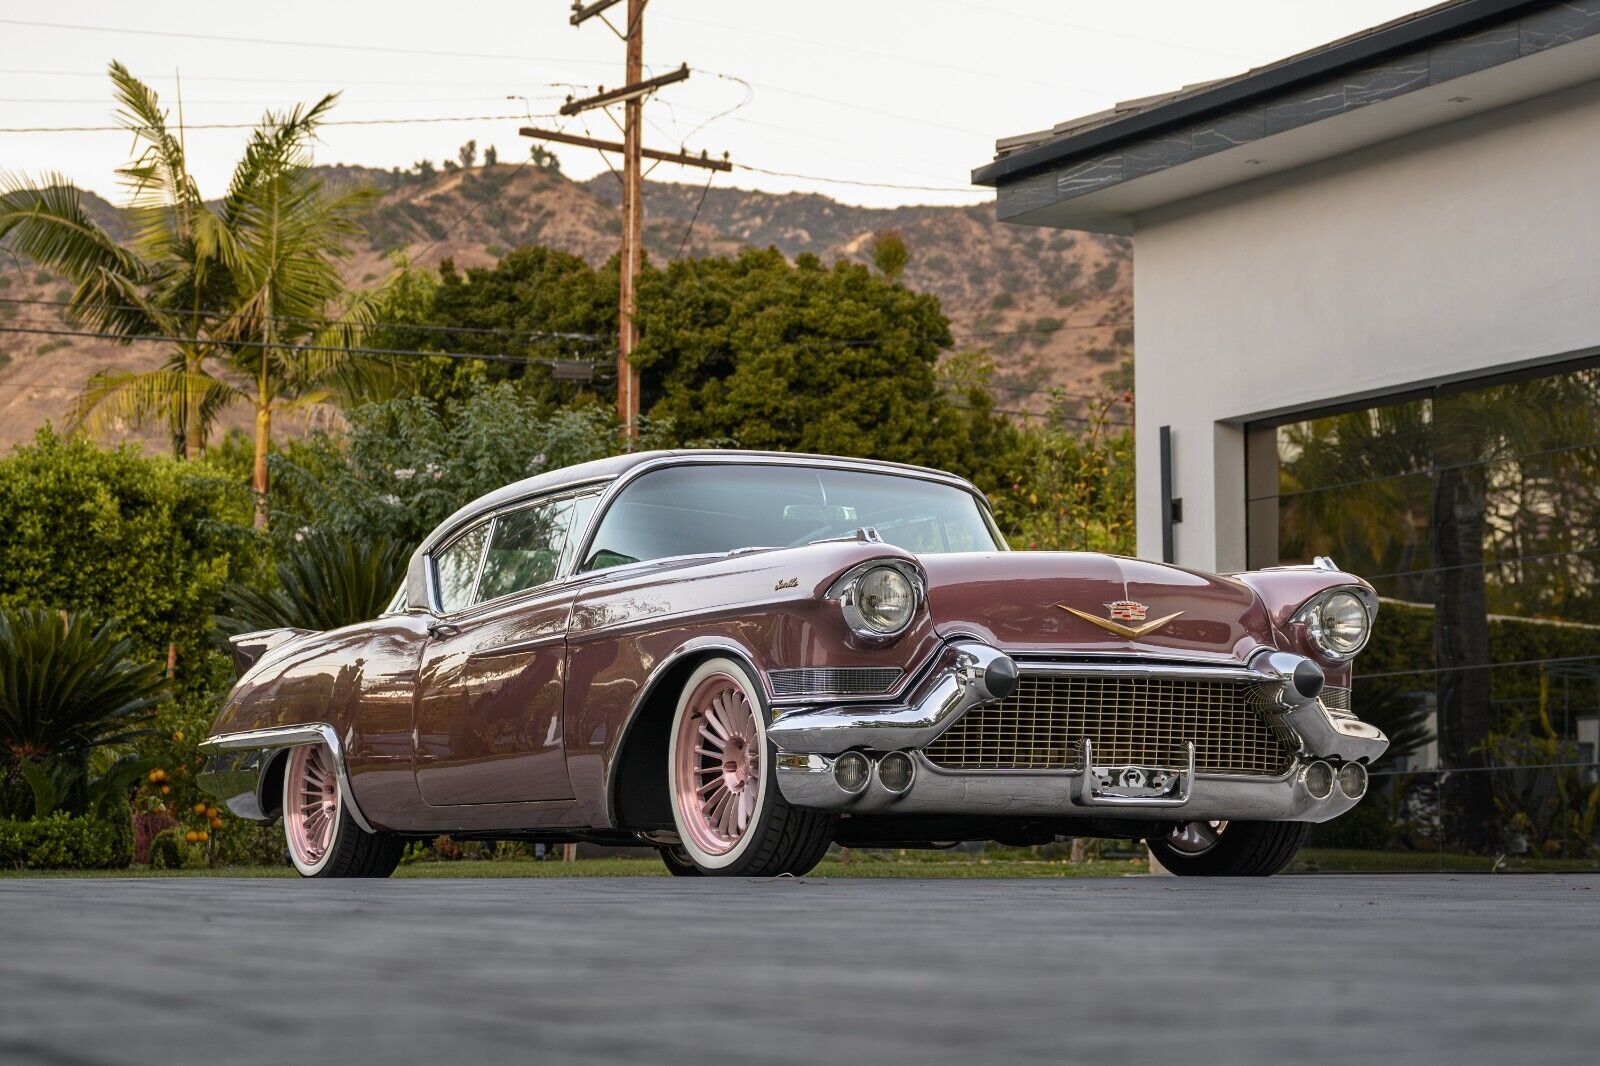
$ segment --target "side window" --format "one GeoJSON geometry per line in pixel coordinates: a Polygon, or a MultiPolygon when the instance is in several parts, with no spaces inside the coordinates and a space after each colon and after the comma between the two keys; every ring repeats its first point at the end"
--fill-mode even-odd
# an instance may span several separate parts
{"type": "Polygon", "coordinates": [[[408,610],[408,589],[406,581],[402,579],[402,583],[383,613],[389,615],[404,613],[408,610]]]}
{"type": "Polygon", "coordinates": [[[572,517],[574,500],[570,498],[537,504],[501,515],[495,521],[481,580],[475,602],[484,602],[547,583],[555,578],[572,517]]]}
{"type": "Polygon", "coordinates": [[[435,554],[434,563],[440,609],[447,614],[461,610],[472,602],[472,594],[488,531],[488,522],[473,527],[458,537],[446,548],[435,554]]]}

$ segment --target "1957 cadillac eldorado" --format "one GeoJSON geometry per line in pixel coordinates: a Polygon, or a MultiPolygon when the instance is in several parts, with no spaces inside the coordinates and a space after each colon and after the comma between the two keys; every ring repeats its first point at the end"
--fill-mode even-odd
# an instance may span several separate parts
{"type": "Polygon", "coordinates": [[[981,838],[1030,845],[1066,835],[1141,838],[1174,874],[1271,874],[1287,865],[1311,826],[1349,811],[1367,789],[1366,766],[1388,746],[1385,736],[1350,710],[1351,661],[1366,643],[1378,604],[1370,585],[1326,561],[1224,577],[1102,553],[1009,552],[982,495],[963,479],[930,469],[838,458],[723,451],[639,452],[547,473],[497,490],[448,518],[414,552],[405,584],[381,618],[329,632],[277,630],[234,638],[241,676],[206,741],[206,786],[238,816],[265,822],[282,815],[292,863],[306,876],[387,876],[409,837],[587,841],[653,846],[677,875],[767,875],[808,872],[832,844],[907,847],[981,838]]]}

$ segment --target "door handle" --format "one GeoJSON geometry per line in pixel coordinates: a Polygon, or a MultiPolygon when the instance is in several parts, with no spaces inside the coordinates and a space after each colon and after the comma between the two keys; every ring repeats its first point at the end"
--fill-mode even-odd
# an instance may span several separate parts
{"type": "Polygon", "coordinates": [[[455,636],[461,634],[461,628],[452,623],[443,621],[431,622],[427,627],[427,631],[430,637],[437,640],[446,637],[455,636]]]}

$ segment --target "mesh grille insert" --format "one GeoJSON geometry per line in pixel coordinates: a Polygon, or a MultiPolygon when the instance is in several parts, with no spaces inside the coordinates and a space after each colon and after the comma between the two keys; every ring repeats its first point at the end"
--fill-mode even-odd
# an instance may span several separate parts
{"type": "Polygon", "coordinates": [[[946,769],[1080,769],[1080,742],[1087,735],[1092,742],[1097,766],[1135,765],[1180,768],[1187,764],[1186,741],[1196,743],[1196,772],[1272,776],[1284,773],[1292,760],[1286,734],[1264,713],[1272,698],[1269,686],[1240,679],[1140,678],[1024,673],[1014,694],[1005,700],[972,708],[925,751],[931,762],[946,769]]]}
{"type": "Polygon", "coordinates": [[[826,667],[782,669],[770,671],[769,675],[775,696],[782,697],[812,695],[822,696],[875,695],[887,692],[898,683],[904,672],[898,667],[826,667]]]}

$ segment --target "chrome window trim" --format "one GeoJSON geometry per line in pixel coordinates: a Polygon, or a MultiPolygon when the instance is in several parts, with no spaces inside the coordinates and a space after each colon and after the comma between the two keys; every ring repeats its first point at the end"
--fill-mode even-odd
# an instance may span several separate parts
{"type": "Polygon", "coordinates": [[[547,494],[524,498],[472,516],[435,547],[429,548],[425,556],[424,572],[428,579],[430,612],[439,617],[453,619],[477,613],[478,609],[503,604],[535,592],[555,589],[574,576],[569,570],[566,554],[572,531],[569,526],[555,575],[550,581],[504,594],[491,600],[475,601],[454,612],[444,612],[439,595],[435,558],[481,524],[489,526],[473,583],[474,595],[480,585],[495,530],[501,517],[536,506],[557,503],[599,493],[600,482],[587,482],[574,487],[564,487],[547,494]]]}
{"type": "MultiPolygon", "coordinates": [[[[574,565],[579,568],[592,552],[594,536],[620,494],[637,479],[649,473],[676,466],[711,465],[771,466],[837,470],[915,479],[960,489],[972,497],[978,505],[981,518],[995,540],[994,551],[1010,551],[1009,544],[1000,533],[987,499],[975,486],[953,474],[913,467],[902,467],[897,464],[806,456],[744,455],[737,453],[716,453],[701,455],[667,455],[641,464],[615,477],[603,489],[584,540],[574,558],[574,565]]],[[[687,553],[679,556],[665,556],[640,562],[658,562],[666,559],[689,558],[707,553],[687,553]]]]}

